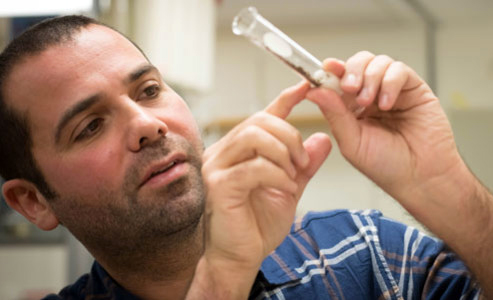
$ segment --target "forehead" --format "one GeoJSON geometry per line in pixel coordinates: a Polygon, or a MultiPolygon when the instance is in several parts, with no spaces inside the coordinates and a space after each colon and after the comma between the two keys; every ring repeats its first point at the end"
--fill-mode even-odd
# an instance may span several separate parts
{"type": "Polygon", "coordinates": [[[113,81],[119,81],[135,67],[141,65],[147,61],[141,52],[127,39],[112,29],[99,25],[90,25],[74,35],[72,41],[50,47],[39,54],[28,57],[14,67],[4,86],[4,91],[8,105],[18,112],[27,116],[32,128],[45,122],[53,122],[57,115],[72,104],[76,100],[86,97],[88,94],[100,92],[98,89],[113,81]]]}

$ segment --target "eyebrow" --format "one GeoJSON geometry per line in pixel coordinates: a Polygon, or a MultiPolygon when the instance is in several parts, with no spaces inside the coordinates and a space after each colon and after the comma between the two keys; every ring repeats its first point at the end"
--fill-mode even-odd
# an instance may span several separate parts
{"type": "MultiPolygon", "coordinates": [[[[99,93],[90,96],[78,102],[73,106],[66,111],[62,116],[56,127],[55,134],[55,143],[58,144],[61,137],[61,133],[64,128],[74,117],[88,109],[94,105],[99,102],[102,96],[101,93],[99,93]]],[[[147,63],[138,67],[133,71],[123,80],[126,85],[136,81],[143,76],[151,72],[155,72],[159,73],[157,68],[151,64],[147,63]]]]}
{"type": "Polygon", "coordinates": [[[55,141],[58,145],[60,139],[63,128],[68,124],[70,120],[74,118],[75,116],[88,109],[98,102],[102,96],[99,94],[95,94],[81,101],[80,101],[64,113],[57,126],[56,125],[55,137],[55,141]]]}
{"type": "Polygon", "coordinates": [[[129,74],[125,81],[126,84],[131,83],[138,80],[141,77],[151,72],[157,72],[159,73],[156,67],[150,64],[144,64],[133,71],[129,74]]]}

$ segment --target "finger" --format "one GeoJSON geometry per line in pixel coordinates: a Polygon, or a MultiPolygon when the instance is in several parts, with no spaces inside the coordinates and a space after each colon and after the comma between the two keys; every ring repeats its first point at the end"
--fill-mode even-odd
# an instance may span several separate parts
{"type": "Polygon", "coordinates": [[[365,107],[369,105],[374,101],[379,90],[384,76],[387,69],[394,60],[385,55],[378,55],[370,61],[366,68],[364,72],[363,87],[357,97],[358,104],[365,107]]]}
{"type": "Polygon", "coordinates": [[[281,94],[272,102],[266,107],[264,111],[268,113],[278,117],[284,119],[289,115],[294,106],[304,99],[306,94],[310,88],[310,83],[305,80],[295,85],[288,88],[281,92],[281,94]]]}
{"type": "Polygon", "coordinates": [[[289,150],[287,146],[268,132],[257,126],[252,125],[246,128],[236,135],[216,153],[215,158],[216,166],[219,168],[228,168],[234,165],[259,156],[263,157],[282,168],[293,178],[296,174],[296,170],[292,162],[289,150]]]}
{"type": "Polygon", "coordinates": [[[310,163],[305,169],[298,173],[296,180],[298,183],[298,191],[297,196],[300,197],[309,181],[315,174],[326,159],[330,152],[332,148],[332,144],[330,139],[328,135],[324,133],[315,133],[308,138],[304,143],[304,145],[308,152],[310,157],[310,163]]]}
{"type": "Polygon", "coordinates": [[[318,105],[328,122],[332,132],[338,144],[340,149],[343,154],[349,154],[348,152],[358,148],[358,144],[361,134],[360,127],[356,118],[352,112],[348,110],[341,97],[331,90],[325,89],[312,89],[307,94],[307,98],[318,105]]]}
{"type": "Polygon", "coordinates": [[[318,170],[321,165],[326,159],[330,152],[332,148],[332,143],[329,136],[327,134],[318,132],[312,135],[304,142],[304,146],[309,154],[310,158],[310,164],[303,170],[302,175],[310,179],[318,170]]]}
{"type": "Polygon", "coordinates": [[[341,81],[341,87],[344,92],[348,93],[357,94],[361,89],[363,81],[363,77],[364,71],[369,63],[375,56],[375,55],[367,51],[362,51],[357,53],[346,61],[346,70],[344,75],[341,81]]]}
{"type": "Polygon", "coordinates": [[[323,61],[323,68],[324,70],[333,74],[340,78],[344,75],[345,71],[345,65],[344,61],[338,59],[332,58],[328,58],[323,61]]]}
{"type": "Polygon", "coordinates": [[[399,62],[393,62],[389,67],[383,79],[382,86],[379,95],[379,108],[382,110],[390,110],[394,105],[398,96],[405,84],[408,79],[409,74],[405,65],[399,62]]]}
{"type": "Polygon", "coordinates": [[[224,174],[224,183],[226,186],[232,183],[237,185],[236,189],[245,191],[247,192],[259,187],[277,189],[292,194],[296,193],[298,189],[298,185],[295,180],[289,177],[289,176],[284,170],[263,157],[259,157],[243,162],[225,170],[224,174]]]}
{"type": "Polygon", "coordinates": [[[337,116],[346,114],[349,112],[347,107],[345,104],[343,99],[335,92],[329,89],[313,88],[307,94],[307,99],[312,102],[318,105],[325,117],[330,116],[337,116]]]}
{"type": "Polygon", "coordinates": [[[286,121],[265,112],[259,112],[244,122],[243,126],[257,126],[270,133],[284,144],[286,145],[293,161],[300,167],[304,167],[309,163],[309,158],[303,146],[303,140],[299,131],[286,121]]]}
{"type": "MultiPolygon", "coordinates": [[[[217,157],[217,153],[224,153],[229,144],[234,144],[239,142],[237,136],[242,134],[242,131],[246,130],[249,126],[255,126],[264,130],[276,138],[287,147],[293,161],[300,167],[305,167],[309,161],[308,155],[303,147],[303,140],[299,131],[286,121],[263,111],[261,111],[250,117],[236,126],[217,142],[207,148],[204,154],[204,160],[208,160],[212,157],[217,157]]],[[[256,137],[250,137],[242,141],[254,139],[256,137]]]]}

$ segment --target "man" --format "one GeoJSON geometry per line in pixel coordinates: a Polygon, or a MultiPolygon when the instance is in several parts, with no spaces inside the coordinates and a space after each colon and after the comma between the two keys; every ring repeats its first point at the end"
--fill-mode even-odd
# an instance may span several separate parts
{"type": "Polygon", "coordinates": [[[486,266],[493,260],[486,249],[473,249],[481,240],[491,246],[491,238],[477,231],[482,220],[489,220],[491,197],[475,180],[457,155],[446,119],[431,91],[409,68],[384,56],[376,57],[363,51],[344,63],[327,59],[325,68],[343,78],[344,100],[329,90],[311,89],[305,82],[285,91],[263,111],[253,115],[203,152],[197,126],[183,100],[164,83],[159,73],[133,44],[117,32],[88,18],[69,16],[42,23],[14,40],[0,57],[1,118],[1,175],[7,180],[2,190],[9,204],[41,229],[50,230],[62,223],[83,243],[96,259],[92,272],[50,299],[244,299],[249,297],[361,299],[372,298],[397,299],[415,297],[477,296],[479,292],[474,280],[459,260],[438,241],[382,217],[376,212],[335,212],[312,214],[295,223],[290,231],[297,203],[306,185],[330,152],[331,144],[327,135],[318,133],[303,142],[298,131],[283,120],[297,103],[306,97],[320,105],[345,156],[357,167],[394,196],[421,221],[437,233],[464,259],[486,289],[492,273],[486,266]],[[355,99],[361,106],[369,106],[359,119],[347,111],[343,102],[355,99]],[[476,220],[457,229],[454,222],[468,220],[472,212],[476,220]],[[455,210],[461,198],[471,201],[461,207],[463,215],[455,210]],[[381,91],[379,107],[372,106],[376,91],[381,91]],[[434,130],[440,130],[439,143],[433,144],[434,130]],[[398,125],[388,115],[396,111],[398,125]],[[442,150],[430,158],[426,152],[442,150]],[[464,184],[462,190],[453,185],[458,181],[464,184]]]}

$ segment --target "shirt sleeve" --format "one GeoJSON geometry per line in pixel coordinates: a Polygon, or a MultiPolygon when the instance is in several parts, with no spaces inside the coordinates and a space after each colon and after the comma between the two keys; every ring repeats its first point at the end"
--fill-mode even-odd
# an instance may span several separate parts
{"type": "Polygon", "coordinates": [[[473,276],[461,260],[441,241],[414,228],[384,217],[380,212],[373,210],[358,211],[348,210],[336,210],[325,212],[311,212],[295,222],[289,235],[278,248],[265,259],[251,295],[253,299],[362,299],[408,300],[415,299],[479,299],[481,291],[473,276]]]}
{"type": "Polygon", "coordinates": [[[479,299],[481,291],[479,285],[471,273],[458,256],[454,253],[440,240],[430,236],[414,228],[383,217],[380,213],[376,212],[368,215],[369,221],[374,222],[378,229],[378,239],[376,246],[380,248],[385,267],[392,275],[404,299],[479,299]]]}

